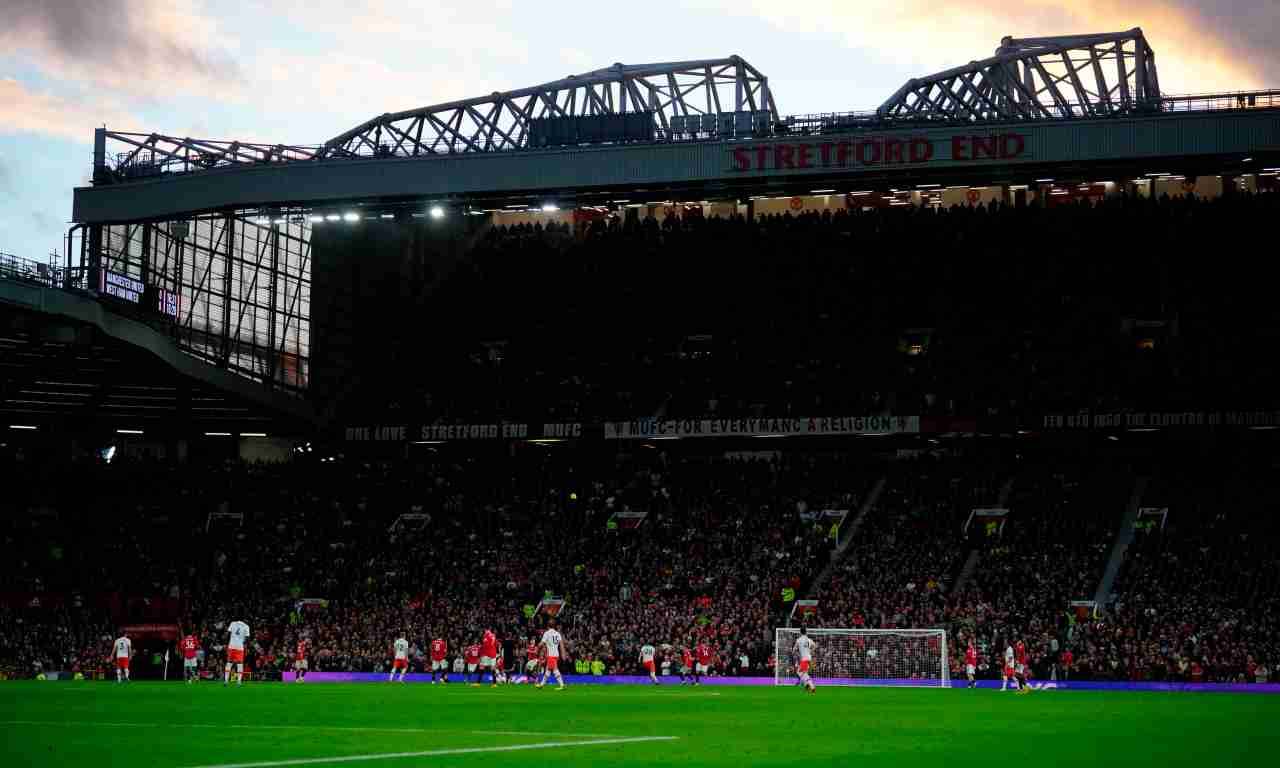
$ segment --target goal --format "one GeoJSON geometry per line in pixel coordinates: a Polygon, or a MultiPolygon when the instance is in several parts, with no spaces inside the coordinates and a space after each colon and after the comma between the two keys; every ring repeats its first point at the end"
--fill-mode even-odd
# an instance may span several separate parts
{"type": "MultiPolygon", "coordinates": [[[[810,673],[816,683],[831,685],[865,685],[949,687],[950,681],[947,660],[947,641],[945,629],[819,629],[808,629],[808,635],[816,643],[810,673]]],[[[800,636],[798,628],[777,628],[775,632],[775,685],[794,683],[798,661],[794,649],[796,639],[800,636]]]]}

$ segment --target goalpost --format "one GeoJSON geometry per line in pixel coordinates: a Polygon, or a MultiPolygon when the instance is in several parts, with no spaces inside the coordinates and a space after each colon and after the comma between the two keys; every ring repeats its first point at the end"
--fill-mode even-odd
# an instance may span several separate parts
{"type": "MultiPolygon", "coordinates": [[[[816,683],[830,685],[867,685],[941,687],[950,687],[946,631],[941,629],[830,629],[810,628],[807,635],[816,643],[810,673],[816,683]]],[[[800,629],[779,627],[775,631],[775,685],[795,683],[798,660],[793,649],[800,629]]]]}

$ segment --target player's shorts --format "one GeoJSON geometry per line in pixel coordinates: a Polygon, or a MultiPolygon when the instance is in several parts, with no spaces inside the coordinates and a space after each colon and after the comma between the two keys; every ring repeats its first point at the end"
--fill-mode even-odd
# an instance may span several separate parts
{"type": "Polygon", "coordinates": [[[1013,677],[1015,673],[1012,667],[1007,666],[1004,668],[1003,675],[1005,677],[1013,677]]]}
{"type": "Polygon", "coordinates": [[[975,665],[966,665],[965,670],[967,675],[971,676],[975,674],[975,665]]]}
{"type": "Polygon", "coordinates": [[[431,663],[431,667],[432,671],[441,670],[445,672],[449,672],[449,664],[447,660],[433,660],[431,663]]]}
{"type": "Polygon", "coordinates": [[[1015,668],[1016,673],[1020,675],[1025,673],[1026,667],[1022,664],[1017,664],[1015,668]]]}
{"type": "Polygon", "coordinates": [[[699,674],[709,674],[709,665],[699,663],[695,665],[695,672],[699,674]]]}
{"type": "Polygon", "coordinates": [[[303,659],[295,660],[294,666],[295,670],[309,670],[309,664],[307,660],[303,659]]]}
{"type": "Polygon", "coordinates": [[[128,670],[130,666],[130,657],[116,657],[116,665],[118,669],[128,670]]]}
{"type": "Polygon", "coordinates": [[[393,669],[404,669],[408,667],[408,660],[404,658],[397,658],[393,660],[393,669]]]}
{"type": "Polygon", "coordinates": [[[807,659],[803,659],[799,661],[798,668],[799,673],[808,673],[810,668],[811,661],[807,659]]]}
{"type": "Polygon", "coordinates": [[[493,667],[495,663],[495,658],[487,656],[481,656],[480,661],[480,667],[485,668],[493,667]]]}
{"type": "Polygon", "coordinates": [[[478,664],[466,664],[466,671],[470,673],[471,672],[475,672],[477,668],[478,664]]]}
{"type": "Polygon", "coordinates": [[[538,660],[534,659],[527,660],[526,669],[530,672],[537,671],[539,664],[538,660]]]}
{"type": "Polygon", "coordinates": [[[228,663],[243,663],[244,659],[244,649],[227,648],[227,659],[228,663]]]}
{"type": "Polygon", "coordinates": [[[548,656],[546,660],[546,666],[548,671],[558,671],[558,657],[554,656],[548,656]]]}
{"type": "Polygon", "coordinates": [[[655,671],[655,662],[652,660],[647,660],[643,662],[644,669],[652,675],[655,671]]]}
{"type": "Polygon", "coordinates": [[[191,658],[184,658],[184,667],[189,668],[196,668],[198,665],[198,660],[193,657],[191,658]]]}

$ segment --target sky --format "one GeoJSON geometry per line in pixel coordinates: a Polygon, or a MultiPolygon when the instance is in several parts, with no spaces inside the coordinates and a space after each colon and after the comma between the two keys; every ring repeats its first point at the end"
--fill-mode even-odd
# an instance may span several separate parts
{"type": "Polygon", "coordinates": [[[1140,25],[1156,54],[1162,91],[1173,94],[1280,87],[1280,0],[1022,0],[1015,4],[973,0],[667,0],[658,4],[522,0],[0,0],[0,252],[41,260],[60,246],[69,222],[73,187],[85,185],[91,172],[93,128],[275,143],[318,144],[376,115],[536,84],[622,62],[632,64],[741,55],[767,76],[781,114],[873,109],[909,79],[991,55],[1002,36],[1027,37],[1121,31],[1140,25]]]}

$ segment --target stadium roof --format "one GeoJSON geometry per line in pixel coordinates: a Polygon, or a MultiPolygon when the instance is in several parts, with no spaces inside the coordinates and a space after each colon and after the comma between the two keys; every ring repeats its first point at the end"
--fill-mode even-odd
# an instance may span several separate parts
{"type": "MultiPolygon", "coordinates": [[[[236,164],[280,163],[354,157],[398,157],[503,151],[530,148],[530,123],[546,118],[651,113],[659,138],[709,131],[681,129],[691,117],[745,114],[768,116],[751,123],[753,134],[770,133],[788,122],[779,113],[768,77],[738,55],[723,58],[631,65],[620,63],[543,84],[377,116],[319,145],[273,144],[109,131],[104,137],[130,149],[110,159],[103,148],[95,161],[100,179],[109,164],[117,170],[144,163],[149,167],[181,164],[186,171],[236,164]]],[[[862,122],[985,122],[1063,119],[1160,110],[1162,106],[1154,53],[1139,27],[1124,32],[1033,38],[1004,37],[992,57],[907,82],[874,112],[860,115],[862,122]]]]}

